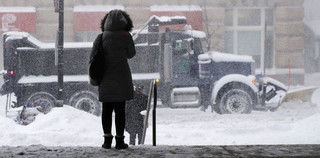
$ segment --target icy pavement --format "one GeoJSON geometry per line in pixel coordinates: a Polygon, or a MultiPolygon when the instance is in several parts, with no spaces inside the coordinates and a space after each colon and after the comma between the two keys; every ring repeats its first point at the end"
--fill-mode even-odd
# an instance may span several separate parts
{"type": "Polygon", "coordinates": [[[149,157],[158,158],[162,157],[175,158],[204,157],[316,157],[320,156],[320,145],[278,145],[264,146],[260,145],[248,146],[155,146],[135,146],[125,150],[107,149],[103,149],[99,147],[48,147],[40,145],[33,145],[31,146],[8,147],[6,146],[0,147],[0,157],[72,157],[93,157],[97,158],[102,157],[149,157]]]}

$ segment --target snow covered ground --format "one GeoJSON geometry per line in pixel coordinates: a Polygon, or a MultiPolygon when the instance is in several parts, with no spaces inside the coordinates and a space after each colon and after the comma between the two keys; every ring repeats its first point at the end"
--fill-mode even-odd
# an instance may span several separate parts
{"type": "MultiPolygon", "coordinates": [[[[320,88],[312,95],[312,102],[302,102],[298,100],[285,103],[275,112],[268,112],[254,111],[250,114],[240,115],[220,115],[214,112],[212,113],[210,107],[205,113],[196,108],[188,109],[177,109],[161,108],[157,109],[157,145],[244,145],[267,144],[320,144],[320,88]]],[[[45,115],[41,114],[37,116],[35,121],[27,126],[18,125],[12,120],[5,117],[5,106],[6,96],[0,96],[0,146],[21,146],[39,144],[47,146],[101,146],[103,139],[102,135],[101,118],[73,108],[66,105],[62,108],[55,108],[49,113],[45,115]]],[[[320,74],[309,76],[308,86],[317,84],[320,74]]],[[[152,144],[152,130],[150,122],[145,143],[152,144]]],[[[128,133],[125,133],[127,143],[129,138],[128,133]]]]}
{"type": "MultiPolygon", "coordinates": [[[[245,115],[220,115],[215,113],[211,113],[209,108],[206,113],[196,109],[179,109],[159,108],[157,111],[157,144],[162,145],[232,145],[265,144],[320,144],[320,97],[320,90],[317,90],[313,97],[313,103],[306,103],[298,101],[289,102],[284,104],[275,112],[259,112],[255,111],[251,114],[245,115]]],[[[55,108],[49,113],[45,115],[38,115],[35,121],[27,126],[19,125],[4,116],[5,96],[0,98],[1,103],[0,128],[0,146],[4,145],[13,146],[40,144],[47,146],[100,146],[102,143],[102,131],[100,118],[66,105],[62,108],[55,108]]],[[[152,134],[151,124],[149,124],[146,139],[146,144],[152,144],[152,134]]],[[[128,142],[129,135],[126,132],[126,141],[128,142]]]]}

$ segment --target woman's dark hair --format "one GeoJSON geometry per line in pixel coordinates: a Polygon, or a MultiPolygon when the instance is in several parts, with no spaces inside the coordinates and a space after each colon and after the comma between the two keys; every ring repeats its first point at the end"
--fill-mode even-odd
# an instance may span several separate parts
{"type": "Polygon", "coordinates": [[[124,11],[122,11],[122,15],[124,16],[127,21],[127,24],[125,30],[129,32],[132,31],[133,25],[133,23],[129,15],[130,14],[128,14],[124,11]]]}
{"type": "Polygon", "coordinates": [[[104,32],[104,25],[106,20],[108,16],[108,15],[107,13],[101,21],[100,26],[102,32],[104,32]]]}
{"type": "MultiPolygon", "coordinates": [[[[133,23],[129,15],[129,14],[124,11],[121,10],[122,15],[124,16],[127,22],[127,24],[125,28],[125,31],[129,31],[128,32],[132,31],[133,25],[133,23]]],[[[100,26],[102,33],[104,30],[104,25],[106,20],[108,16],[108,15],[107,13],[101,21],[100,26]]]]}

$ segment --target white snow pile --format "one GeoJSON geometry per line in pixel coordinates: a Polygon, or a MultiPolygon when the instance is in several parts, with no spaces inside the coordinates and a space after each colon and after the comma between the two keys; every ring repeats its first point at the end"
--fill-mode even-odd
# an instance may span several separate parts
{"type": "MultiPolygon", "coordinates": [[[[157,145],[241,145],[264,144],[320,144],[320,109],[320,98],[320,90],[316,90],[312,99],[312,103],[308,103],[297,101],[284,103],[276,112],[260,112],[254,111],[250,114],[228,115],[220,115],[210,111],[210,107],[205,113],[196,108],[186,109],[179,109],[159,108],[157,111],[157,145]]],[[[38,115],[35,121],[27,126],[18,125],[13,120],[6,118],[4,114],[5,96],[1,96],[0,99],[0,146],[6,145],[13,146],[40,144],[47,146],[100,146],[103,142],[101,122],[100,118],[66,105],[62,108],[54,108],[50,113],[38,115]]],[[[152,135],[151,124],[150,122],[146,137],[146,144],[150,145],[152,142],[152,135]]],[[[125,132],[125,140],[129,142],[129,135],[125,132]]]]}
{"type": "Polygon", "coordinates": [[[96,146],[102,144],[102,134],[101,123],[100,118],[82,111],[76,109],[72,107],[66,105],[62,108],[54,108],[52,111],[45,115],[41,114],[37,116],[34,122],[26,126],[16,124],[13,120],[0,116],[0,145],[8,145],[12,146],[21,145],[27,145],[40,144],[48,146],[73,146],[77,145],[84,146],[96,146]]]}

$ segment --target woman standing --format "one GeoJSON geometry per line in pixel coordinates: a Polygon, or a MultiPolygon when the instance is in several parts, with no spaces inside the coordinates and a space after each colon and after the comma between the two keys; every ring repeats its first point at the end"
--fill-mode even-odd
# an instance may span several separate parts
{"type": "MultiPolygon", "coordinates": [[[[104,18],[101,23],[101,28],[103,32],[102,37],[102,41],[103,55],[105,63],[104,66],[104,74],[101,83],[98,88],[99,94],[99,100],[103,102],[102,117],[102,123],[104,134],[104,143],[102,147],[107,149],[111,148],[113,136],[111,133],[112,123],[112,113],[115,112],[116,137],[115,135],[116,144],[115,149],[124,149],[128,148],[128,144],[124,143],[125,114],[125,101],[133,99],[133,86],[131,72],[127,60],[135,56],[136,52],[132,37],[129,31],[131,31],[133,27],[132,21],[126,12],[119,10],[111,10],[104,18]]],[[[93,50],[100,36],[98,36],[94,43],[93,50]]]]}

